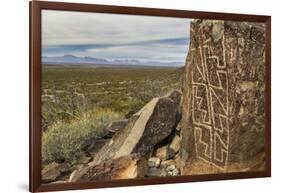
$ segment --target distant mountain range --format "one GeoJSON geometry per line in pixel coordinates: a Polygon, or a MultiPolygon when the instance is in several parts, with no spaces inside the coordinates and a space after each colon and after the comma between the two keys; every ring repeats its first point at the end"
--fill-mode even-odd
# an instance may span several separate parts
{"type": "Polygon", "coordinates": [[[79,57],[72,55],[66,55],[62,56],[54,57],[43,56],[42,59],[42,63],[45,64],[73,64],[94,65],[108,65],[112,66],[114,65],[119,66],[117,65],[122,65],[129,66],[127,65],[138,66],[154,66],[173,67],[178,67],[183,66],[183,64],[179,62],[165,62],[149,61],[143,62],[138,60],[132,59],[123,59],[109,60],[101,58],[97,58],[89,56],[83,57],[79,57]]]}

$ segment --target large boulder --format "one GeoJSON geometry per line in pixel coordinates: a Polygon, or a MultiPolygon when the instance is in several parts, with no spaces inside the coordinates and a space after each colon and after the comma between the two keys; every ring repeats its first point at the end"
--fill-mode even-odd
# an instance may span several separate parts
{"type": "Polygon", "coordinates": [[[142,177],[146,172],[147,163],[149,156],[153,151],[153,147],[169,136],[175,130],[180,118],[180,108],[179,108],[181,97],[181,92],[175,91],[168,96],[159,98],[154,98],[139,111],[130,117],[124,128],[120,129],[113,135],[111,139],[107,142],[94,154],[93,161],[89,163],[87,167],[82,168],[71,175],[71,181],[93,181],[101,179],[103,180],[112,179],[119,179],[136,177],[135,175],[142,177]],[[133,173],[131,172],[136,170],[139,172],[133,173]]]}
{"type": "Polygon", "coordinates": [[[238,22],[230,21],[202,20],[195,20],[191,22],[190,43],[189,50],[185,67],[183,86],[183,110],[182,121],[183,125],[182,130],[182,146],[181,150],[182,166],[186,169],[184,174],[188,174],[188,170],[195,167],[197,161],[204,163],[206,167],[202,173],[209,173],[213,171],[219,172],[240,171],[256,169],[255,165],[260,164],[259,169],[263,169],[263,159],[258,158],[263,156],[264,150],[264,86],[265,64],[265,26],[261,23],[238,22]],[[261,160],[261,164],[256,162],[261,160]]]}
{"type": "Polygon", "coordinates": [[[107,142],[95,156],[93,161],[89,165],[95,165],[109,159],[116,158],[134,153],[140,155],[144,155],[152,151],[154,146],[171,134],[176,127],[179,120],[179,102],[182,95],[177,91],[175,91],[170,94],[171,98],[168,95],[167,97],[155,98],[153,99],[147,104],[138,112],[133,115],[129,120],[125,128],[119,132],[114,135],[112,139],[107,142]]]}

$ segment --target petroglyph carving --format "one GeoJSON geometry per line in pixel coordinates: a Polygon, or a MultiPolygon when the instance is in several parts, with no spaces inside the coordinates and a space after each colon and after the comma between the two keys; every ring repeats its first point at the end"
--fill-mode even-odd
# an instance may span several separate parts
{"type": "Polygon", "coordinates": [[[219,168],[224,169],[226,165],[228,157],[229,139],[228,107],[228,80],[225,59],[213,54],[212,47],[209,43],[209,41],[205,41],[203,45],[191,50],[193,52],[198,52],[199,58],[196,59],[200,61],[194,61],[195,67],[191,74],[192,76],[192,119],[194,126],[194,134],[196,155],[201,159],[210,163],[219,168]]]}
{"type": "Polygon", "coordinates": [[[264,156],[264,109],[265,105],[264,100],[265,32],[265,25],[259,23],[205,20],[198,19],[191,22],[190,31],[190,39],[189,50],[186,62],[183,85],[182,138],[182,147],[181,155],[185,162],[183,171],[188,174],[192,174],[197,172],[204,173],[223,172],[249,170],[262,170],[265,162],[258,159],[264,156]],[[190,171],[199,164],[203,167],[195,171],[190,171]]]}

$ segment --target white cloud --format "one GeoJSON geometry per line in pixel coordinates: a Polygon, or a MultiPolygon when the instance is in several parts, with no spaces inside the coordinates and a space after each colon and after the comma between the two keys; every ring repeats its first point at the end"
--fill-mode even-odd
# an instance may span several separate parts
{"type": "MultiPolygon", "coordinates": [[[[63,11],[43,10],[42,15],[42,43],[43,47],[61,45],[101,44],[112,44],[116,45],[121,44],[127,44],[145,41],[178,38],[189,38],[189,19],[183,18],[178,18],[147,16],[140,16],[116,14],[90,13],[67,11],[63,11]]],[[[71,52],[72,54],[85,55],[92,55],[97,57],[116,58],[124,57],[141,58],[166,58],[162,55],[166,55],[169,58],[175,58],[175,56],[182,59],[186,54],[185,52],[188,45],[171,45],[167,44],[165,48],[165,45],[153,47],[153,45],[140,46],[132,45],[95,49],[90,49],[83,53],[81,51],[71,52]]]]}

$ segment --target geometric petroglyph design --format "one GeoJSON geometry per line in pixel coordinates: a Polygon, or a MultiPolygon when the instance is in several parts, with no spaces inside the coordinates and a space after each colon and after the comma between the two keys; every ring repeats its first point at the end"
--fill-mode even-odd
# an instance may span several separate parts
{"type": "Polygon", "coordinates": [[[195,65],[191,73],[192,85],[192,119],[194,127],[195,149],[197,157],[221,169],[225,169],[228,160],[229,138],[229,123],[228,116],[229,118],[228,91],[228,73],[227,75],[224,47],[224,38],[222,38],[221,54],[219,55],[214,54],[212,46],[208,42],[197,48],[192,48],[190,52],[197,52],[193,54],[201,57],[194,57],[192,63],[195,65]]]}

